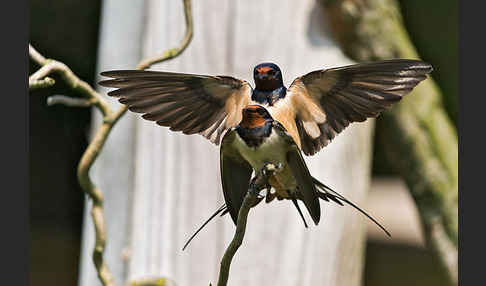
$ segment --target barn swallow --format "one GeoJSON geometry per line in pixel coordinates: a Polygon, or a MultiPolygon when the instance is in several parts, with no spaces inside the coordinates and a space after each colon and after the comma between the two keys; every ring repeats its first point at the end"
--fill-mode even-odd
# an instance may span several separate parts
{"type": "Polygon", "coordinates": [[[255,85],[254,90],[248,82],[228,76],[214,76],[154,71],[124,70],[104,71],[101,75],[113,78],[99,82],[102,86],[119,88],[107,94],[119,98],[119,102],[126,105],[132,112],[143,113],[143,119],[154,121],[159,125],[169,127],[173,131],[181,131],[185,134],[201,134],[212,142],[218,145],[223,134],[240,123],[243,109],[248,105],[259,104],[266,108],[273,118],[284,126],[299,148],[306,155],[313,155],[324,147],[352,122],[362,122],[368,118],[375,117],[405,96],[432,71],[431,65],[422,61],[405,59],[390,60],[352,65],[314,71],[295,79],[287,89],[284,84],[281,69],[274,63],[263,63],[256,66],[253,74],[255,85]]]}
{"type": "MultiPolygon", "coordinates": [[[[321,211],[319,200],[333,201],[340,205],[346,203],[352,206],[369,218],[389,236],[389,232],[373,218],[353,203],[312,177],[302,156],[301,151],[291,136],[279,122],[275,121],[264,107],[259,105],[250,105],[242,109],[242,120],[239,125],[229,130],[223,137],[220,150],[220,167],[223,191],[225,202],[189,239],[184,246],[183,250],[204,226],[217,215],[229,213],[236,226],[238,214],[246,194],[251,187],[250,179],[253,172],[258,173],[268,164],[279,166],[279,170],[269,177],[265,201],[269,204],[275,197],[279,200],[287,199],[292,201],[303,221],[305,227],[308,227],[306,221],[297,201],[302,201],[310,215],[316,225],[319,223],[321,211]]],[[[253,206],[257,205],[264,197],[260,197],[253,206]]]]}
{"type": "Polygon", "coordinates": [[[267,202],[275,198],[292,200],[303,219],[297,200],[302,201],[316,225],[321,217],[318,199],[332,200],[342,205],[341,201],[348,203],[366,215],[381,227],[377,222],[351,202],[310,176],[300,151],[307,155],[313,155],[327,145],[352,122],[362,122],[369,118],[376,117],[406,95],[432,71],[432,65],[419,60],[395,59],[377,62],[357,64],[313,71],[295,79],[289,87],[285,87],[280,67],[272,63],[263,63],[256,66],[253,74],[255,85],[254,90],[248,82],[228,76],[215,76],[153,71],[123,70],[106,71],[100,74],[113,79],[101,81],[99,85],[117,88],[107,94],[117,98],[133,112],[143,113],[142,117],[174,131],[181,131],[185,134],[201,134],[216,145],[224,141],[221,148],[221,164],[223,187],[226,205],[218,209],[217,213],[230,213],[234,223],[243,197],[246,192],[252,169],[257,170],[268,156],[286,166],[270,183],[275,191],[266,196],[267,202]],[[224,175],[232,172],[231,179],[240,184],[228,182],[224,175]]]}

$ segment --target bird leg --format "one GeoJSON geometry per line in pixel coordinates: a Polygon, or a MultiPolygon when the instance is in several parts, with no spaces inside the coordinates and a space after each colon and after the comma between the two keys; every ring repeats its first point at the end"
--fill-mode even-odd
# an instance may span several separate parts
{"type": "Polygon", "coordinates": [[[271,187],[268,181],[268,179],[272,176],[277,172],[281,170],[282,166],[281,162],[276,164],[270,163],[266,163],[263,168],[256,173],[255,177],[251,180],[249,188],[249,192],[250,192],[255,195],[259,195],[260,190],[267,188],[269,191],[271,187]]]}

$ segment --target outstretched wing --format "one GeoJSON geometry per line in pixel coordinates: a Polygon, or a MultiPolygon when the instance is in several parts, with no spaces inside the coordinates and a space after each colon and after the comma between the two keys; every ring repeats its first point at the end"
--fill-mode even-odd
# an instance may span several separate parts
{"type": "Polygon", "coordinates": [[[119,102],[126,105],[130,111],[144,114],[142,118],[156,122],[158,125],[170,127],[171,131],[181,131],[185,134],[201,134],[215,144],[219,144],[221,136],[228,129],[235,126],[241,121],[242,115],[241,111],[251,99],[252,89],[248,82],[225,76],[211,76],[152,71],[124,70],[104,71],[100,74],[114,79],[101,81],[99,85],[118,88],[109,92],[108,95],[119,98],[119,102]]]}
{"type": "Polygon", "coordinates": [[[292,135],[294,139],[306,155],[313,155],[327,145],[331,140],[351,123],[364,121],[368,118],[376,117],[383,111],[406,95],[433,70],[430,64],[418,60],[396,59],[391,60],[359,64],[335,68],[314,71],[296,79],[289,88],[287,96],[272,114],[275,119],[279,120],[292,135]]]}
{"type": "Polygon", "coordinates": [[[226,206],[236,226],[239,211],[249,187],[251,175],[253,170],[251,166],[239,153],[232,145],[232,143],[235,139],[235,131],[229,131],[223,138],[220,150],[220,167],[223,192],[226,206]]]}

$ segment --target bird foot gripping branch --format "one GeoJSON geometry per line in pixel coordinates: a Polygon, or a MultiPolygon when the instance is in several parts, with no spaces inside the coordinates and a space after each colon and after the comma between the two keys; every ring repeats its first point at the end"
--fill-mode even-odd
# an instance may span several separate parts
{"type": "Polygon", "coordinates": [[[254,195],[258,195],[261,190],[265,188],[270,189],[270,185],[269,184],[268,179],[276,173],[280,171],[283,167],[281,163],[274,164],[272,163],[268,163],[264,165],[264,166],[260,171],[256,173],[255,177],[251,180],[248,192],[254,195]]]}

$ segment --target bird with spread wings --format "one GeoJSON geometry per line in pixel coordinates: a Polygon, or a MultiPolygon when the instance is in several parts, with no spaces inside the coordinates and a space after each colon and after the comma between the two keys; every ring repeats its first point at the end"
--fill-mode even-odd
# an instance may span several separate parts
{"type": "Polygon", "coordinates": [[[244,195],[248,188],[251,172],[261,163],[273,157],[282,157],[277,154],[268,154],[282,151],[287,146],[295,145],[299,148],[289,153],[295,156],[279,162],[289,166],[294,175],[276,176],[270,184],[278,193],[267,193],[266,201],[270,202],[275,196],[279,199],[292,199],[306,226],[307,225],[295,199],[303,200],[316,225],[321,217],[318,199],[335,202],[341,205],[345,202],[358,210],[378,225],[386,234],[391,235],[377,221],[350,201],[320,182],[309,174],[299,150],[312,156],[323,148],[352,122],[361,122],[378,115],[406,95],[433,70],[430,64],[418,60],[396,59],[378,62],[358,64],[314,71],[295,79],[287,89],[284,85],[280,68],[272,63],[261,63],[254,68],[255,89],[246,81],[227,76],[214,76],[154,71],[120,70],[102,72],[101,75],[113,78],[99,82],[102,86],[118,88],[107,94],[119,98],[119,102],[126,105],[132,112],[143,113],[142,117],[174,131],[181,131],[185,134],[201,134],[218,146],[223,140],[221,151],[221,171],[223,190],[226,204],[217,210],[189,240],[184,248],[209,220],[218,214],[224,215],[229,212],[235,223],[244,195]],[[275,121],[277,132],[282,125],[279,137],[271,137],[272,129],[268,123],[275,121]],[[242,145],[248,149],[246,159],[240,154],[242,145]],[[284,146],[271,152],[262,150],[271,149],[273,145],[284,146]],[[280,141],[288,144],[274,144],[280,141]],[[243,140],[234,140],[235,136],[243,140]],[[249,161],[254,163],[251,167],[249,161]]]}
{"type": "Polygon", "coordinates": [[[405,96],[432,71],[431,65],[418,60],[397,59],[391,60],[359,64],[313,71],[295,79],[288,88],[284,86],[280,69],[273,63],[263,63],[254,68],[255,89],[247,81],[228,76],[215,76],[153,71],[119,70],[102,72],[101,75],[113,78],[99,82],[102,86],[118,88],[107,94],[119,98],[119,102],[126,105],[130,111],[143,114],[143,118],[168,127],[173,131],[181,131],[185,134],[201,134],[212,142],[218,145],[224,133],[239,124],[242,118],[242,108],[252,104],[259,104],[265,107],[274,119],[282,124],[305,155],[312,155],[318,152],[351,123],[364,121],[368,118],[375,117],[405,96]]]}

